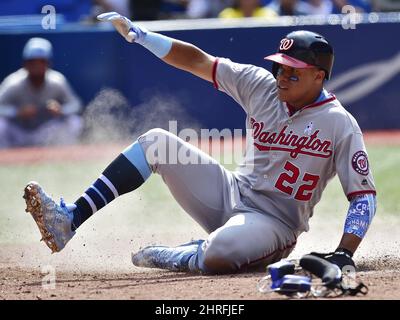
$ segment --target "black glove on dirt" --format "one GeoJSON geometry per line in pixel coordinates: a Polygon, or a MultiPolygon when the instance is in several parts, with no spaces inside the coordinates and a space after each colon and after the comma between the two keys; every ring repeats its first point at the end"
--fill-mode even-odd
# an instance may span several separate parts
{"type": "Polygon", "coordinates": [[[356,267],[354,262],[352,259],[352,255],[353,255],[349,250],[342,248],[338,248],[334,251],[336,252],[326,253],[320,253],[312,252],[311,254],[327,260],[328,261],[336,265],[342,270],[347,265],[351,266],[355,268],[356,267]]]}

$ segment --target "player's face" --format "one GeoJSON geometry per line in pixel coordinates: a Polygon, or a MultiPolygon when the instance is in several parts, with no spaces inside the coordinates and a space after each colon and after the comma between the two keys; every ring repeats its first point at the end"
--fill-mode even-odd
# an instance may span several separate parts
{"type": "Polygon", "coordinates": [[[27,70],[31,78],[32,77],[44,77],[45,74],[48,67],[48,61],[45,59],[31,59],[25,61],[24,64],[25,69],[27,70]]]}
{"type": "Polygon", "coordinates": [[[280,100],[291,104],[296,107],[302,107],[315,101],[321,91],[324,79],[324,71],[317,68],[310,68],[302,69],[281,65],[277,73],[277,78],[278,96],[280,100]]]}

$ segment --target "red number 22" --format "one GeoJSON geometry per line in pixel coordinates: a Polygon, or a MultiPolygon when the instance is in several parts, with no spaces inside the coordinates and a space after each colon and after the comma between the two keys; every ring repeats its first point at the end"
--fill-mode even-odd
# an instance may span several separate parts
{"type": "MultiPolygon", "coordinates": [[[[287,172],[282,173],[277,180],[274,186],[281,191],[289,195],[292,195],[294,190],[291,185],[296,183],[300,175],[300,169],[289,161],[287,161],[284,166],[284,168],[287,172]]],[[[311,200],[312,192],[316,187],[320,177],[316,175],[305,173],[302,179],[305,183],[300,186],[297,191],[294,198],[301,201],[306,201],[311,200]],[[306,182],[311,182],[311,184],[307,184],[306,182]]]]}

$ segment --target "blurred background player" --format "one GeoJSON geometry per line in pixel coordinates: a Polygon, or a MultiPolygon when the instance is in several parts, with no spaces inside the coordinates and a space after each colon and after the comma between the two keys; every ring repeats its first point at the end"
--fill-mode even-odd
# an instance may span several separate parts
{"type": "Polygon", "coordinates": [[[50,64],[52,56],[52,45],[48,40],[41,38],[31,38],[26,44],[23,50],[23,67],[6,77],[0,86],[0,148],[45,145],[70,144],[77,142],[83,126],[83,122],[79,114],[82,108],[81,103],[71,88],[67,80],[61,73],[51,69],[50,64]]]}

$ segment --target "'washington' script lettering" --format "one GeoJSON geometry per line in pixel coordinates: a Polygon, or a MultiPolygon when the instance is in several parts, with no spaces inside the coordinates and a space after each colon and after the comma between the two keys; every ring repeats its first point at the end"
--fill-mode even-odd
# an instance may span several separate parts
{"type": "Polygon", "coordinates": [[[284,126],[279,133],[264,131],[264,122],[258,122],[253,118],[250,119],[253,132],[254,144],[257,149],[261,151],[272,151],[272,150],[289,152],[292,158],[296,158],[300,154],[324,158],[329,158],[332,154],[332,150],[330,149],[331,141],[327,140],[322,141],[318,136],[319,130],[314,131],[310,136],[299,136],[293,133],[293,131],[285,132],[288,126],[284,126]]]}

